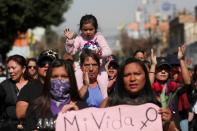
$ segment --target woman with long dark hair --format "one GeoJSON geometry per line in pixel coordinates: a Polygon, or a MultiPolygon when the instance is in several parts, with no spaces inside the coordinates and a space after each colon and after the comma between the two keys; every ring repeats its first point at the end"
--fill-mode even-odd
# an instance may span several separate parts
{"type": "MultiPolygon", "coordinates": [[[[157,105],[159,106],[161,105],[159,101],[157,100],[155,95],[151,88],[151,86],[147,69],[143,61],[140,60],[135,58],[128,58],[123,64],[120,70],[118,77],[118,86],[115,88],[117,88],[111,98],[109,98],[108,103],[103,103],[102,107],[107,106],[113,106],[122,104],[131,105],[140,105],[148,103],[152,103],[157,105]]],[[[164,108],[160,108],[160,110],[158,111],[161,115],[163,122],[164,120],[166,124],[163,126],[167,129],[171,119],[171,113],[169,110],[169,109],[164,108]]]]}
{"type": "Polygon", "coordinates": [[[29,107],[27,114],[27,123],[25,127],[25,130],[38,130],[36,129],[43,130],[54,130],[54,122],[59,112],[65,112],[69,110],[78,110],[78,109],[83,107],[82,103],[80,103],[80,99],[77,88],[76,81],[72,65],[71,63],[64,60],[58,59],[54,61],[53,61],[49,67],[45,80],[43,90],[41,96],[36,99],[33,105],[29,107]]]}
{"type": "Polygon", "coordinates": [[[16,126],[18,122],[16,115],[16,104],[17,98],[21,90],[22,89],[27,86],[36,86],[36,84],[30,81],[26,71],[26,61],[24,57],[20,55],[14,55],[7,58],[7,67],[10,78],[4,81],[0,84],[0,101],[2,109],[0,116],[1,121],[0,122],[0,130],[5,130],[14,131],[16,130],[16,126]]]}
{"type": "MultiPolygon", "coordinates": [[[[120,69],[118,79],[118,84],[115,95],[113,97],[110,103],[111,105],[122,104],[140,105],[146,103],[150,102],[151,103],[159,104],[151,88],[151,86],[149,78],[147,69],[143,62],[137,59],[133,58],[128,58],[120,69]],[[126,87],[129,86],[129,80],[126,79],[129,79],[130,75],[132,75],[136,76],[136,86],[140,86],[141,84],[141,89],[135,91],[131,86],[131,88],[127,87],[129,88],[126,87]],[[139,71],[134,69],[135,68],[130,68],[132,72],[126,70],[130,65],[134,65],[135,67],[140,69],[139,71]],[[137,81],[137,76],[139,75],[140,77],[140,74],[144,74],[142,75],[144,76],[143,81],[137,81]]],[[[132,83],[131,84],[132,86],[132,83]]]]}

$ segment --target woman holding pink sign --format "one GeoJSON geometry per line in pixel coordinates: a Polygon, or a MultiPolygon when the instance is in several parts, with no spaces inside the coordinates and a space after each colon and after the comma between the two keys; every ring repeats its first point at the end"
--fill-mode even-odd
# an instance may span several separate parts
{"type": "Polygon", "coordinates": [[[62,60],[60,59],[56,59],[56,60],[52,62],[47,72],[43,89],[41,96],[36,99],[33,104],[33,105],[28,108],[27,116],[27,120],[25,124],[25,130],[30,131],[35,130],[54,131],[55,129],[55,121],[57,116],[60,112],[64,113],[71,110],[77,110],[81,108],[86,107],[86,104],[80,101],[80,99],[77,88],[76,81],[73,69],[72,64],[71,62],[62,60]]]}
{"type": "MultiPolygon", "coordinates": [[[[135,105],[140,105],[148,103],[153,103],[160,106],[161,105],[158,100],[157,100],[155,95],[151,88],[151,86],[147,69],[144,63],[141,61],[137,59],[133,58],[128,58],[124,63],[120,70],[118,78],[118,85],[115,94],[109,99],[108,103],[101,103],[103,104],[102,107],[107,105],[109,106],[113,106],[122,104],[135,105]]],[[[171,120],[171,113],[169,109],[160,108],[160,110],[158,111],[161,115],[162,121],[166,122],[165,123],[164,128],[168,128],[171,120]]]]}

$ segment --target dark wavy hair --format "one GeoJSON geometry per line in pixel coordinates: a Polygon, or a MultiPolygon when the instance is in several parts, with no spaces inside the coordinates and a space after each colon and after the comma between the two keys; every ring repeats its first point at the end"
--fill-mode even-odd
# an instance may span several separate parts
{"type": "Polygon", "coordinates": [[[25,72],[23,74],[24,79],[26,80],[30,80],[29,77],[28,73],[26,67],[27,69],[26,60],[23,56],[19,55],[11,55],[13,56],[9,56],[6,62],[8,64],[11,60],[16,62],[17,64],[21,66],[21,68],[25,68],[25,72]]]}
{"type": "Polygon", "coordinates": [[[125,66],[129,64],[134,63],[138,64],[143,70],[145,74],[146,81],[143,89],[144,90],[143,92],[147,99],[146,102],[154,103],[158,105],[160,105],[156,98],[156,96],[152,90],[151,85],[149,78],[148,72],[146,67],[144,63],[145,62],[143,62],[138,59],[134,58],[128,58],[122,65],[119,71],[118,80],[118,84],[115,90],[114,96],[113,94],[109,105],[111,105],[126,104],[129,99],[133,99],[131,98],[131,94],[125,89],[124,84],[124,74],[125,66]]]}
{"type": "Polygon", "coordinates": [[[71,100],[75,101],[80,100],[80,99],[77,86],[76,80],[73,67],[71,63],[72,62],[67,62],[66,60],[60,59],[55,59],[51,64],[48,69],[47,74],[45,78],[45,80],[42,93],[40,97],[36,99],[34,104],[35,104],[33,108],[34,110],[39,108],[40,114],[44,116],[49,114],[50,110],[50,100],[51,96],[50,94],[51,84],[50,79],[51,81],[52,71],[53,69],[58,67],[62,67],[63,66],[66,70],[67,71],[70,82],[71,87],[72,87],[70,92],[71,98],[71,100]]]}
{"type": "Polygon", "coordinates": [[[36,63],[37,66],[37,62],[36,58],[32,58],[34,57],[30,58],[27,58],[26,60],[27,64],[25,65],[27,65],[32,61],[36,63]]]}
{"type": "Polygon", "coordinates": [[[96,33],[98,29],[98,24],[97,20],[95,16],[91,14],[87,14],[83,16],[82,16],[80,21],[80,25],[79,29],[81,30],[84,24],[91,23],[93,23],[91,24],[95,27],[96,33]]]}
{"type": "Polygon", "coordinates": [[[86,58],[88,57],[92,57],[96,62],[98,65],[99,67],[100,65],[100,60],[98,54],[94,53],[92,50],[85,48],[82,50],[82,52],[80,56],[80,66],[82,67],[84,63],[86,58]]]}

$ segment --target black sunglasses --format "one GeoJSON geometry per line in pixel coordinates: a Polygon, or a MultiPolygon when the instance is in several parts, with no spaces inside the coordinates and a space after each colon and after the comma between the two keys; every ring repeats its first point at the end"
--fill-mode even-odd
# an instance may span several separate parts
{"type": "Polygon", "coordinates": [[[38,67],[34,66],[28,66],[28,69],[32,69],[30,68],[36,69],[38,67]]]}

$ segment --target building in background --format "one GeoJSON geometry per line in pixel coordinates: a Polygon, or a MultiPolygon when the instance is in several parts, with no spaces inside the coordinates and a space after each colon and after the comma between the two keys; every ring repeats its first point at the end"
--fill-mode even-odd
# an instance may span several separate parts
{"type": "Polygon", "coordinates": [[[190,62],[189,64],[197,64],[197,28],[197,24],[195,16],[185,10],[181,12],[170,22],[170,28],[169,41],[170,39],[168,50],[168,54],[172,54],[176,52],[179,45],[180,47],[182,44],[186,44],[187,48],[187,57],[190,62]]]}

